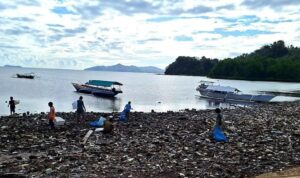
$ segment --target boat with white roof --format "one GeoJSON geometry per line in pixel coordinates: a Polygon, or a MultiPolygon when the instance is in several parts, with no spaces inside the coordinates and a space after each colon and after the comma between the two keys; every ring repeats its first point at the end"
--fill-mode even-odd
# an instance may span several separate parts
{"type": "Polygon", "coordinates": [[[72,83],[77,92],[91,94],[98,96],[113,97],[120,93],[122,93],[122,91],[120,87],[122,84],[118,82],[114,81],[93,80],[92,80],[90,80],[84,84],[78,83],[72,83]]]}
{"type": "Polygon", "coordinates": [[[200,85],[195,89],[200,92],[201,96],[201,97],[206,98],[221,100],[226,101],[241,101],[246,102],[268,102],[273,99],[276,95],[258,94],[260,95],[246,94],[242,94],[241,91],[236,88],[228,86],[214,85],[214,82],[208,81],[200,81],[200,85]]]}

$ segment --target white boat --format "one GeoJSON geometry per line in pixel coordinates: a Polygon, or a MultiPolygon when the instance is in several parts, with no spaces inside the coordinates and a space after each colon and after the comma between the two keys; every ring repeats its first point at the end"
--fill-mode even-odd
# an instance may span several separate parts
{"type": "Polygon", "coordinates": [[[92,94],[96,96],[113,97],[120,93],[122,93],[120,86],[122,86],[122,84],[118,82],[114,81],[93,80],[92,80],[90,80],[84,84],[76,83],[72,83],[72,84],[76,90],[78,92],[90,94],[92,94]],[[118,86],[117,88],[115,87],[118,86]]]}
{"type": "Polygon", "coordinates": [[[200,92],[201,97],[226,101],[230,101],[257,102],[268,102],[273,99],[276,95],[271,95],[261,94],[257,95],[247,94],[243,94],[236,88],[235,88],[228,86],[214,85],[214,82],[206,81],[200,81],[200,85],[195,89],[200,92]]]}

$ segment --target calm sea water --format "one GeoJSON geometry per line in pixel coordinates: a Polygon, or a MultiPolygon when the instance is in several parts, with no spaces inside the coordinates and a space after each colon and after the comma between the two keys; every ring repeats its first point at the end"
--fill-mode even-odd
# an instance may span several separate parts
{"type": "MultiPolygon", "coordinates": [[[[192,108],[203,109],[219,107],[219,103],[214,103],[198,97],[199,93],[195,90],[200,80],[210,80],[215,81],[221,85],[231,86],[238,88],[245,93],[258,93],[262,91],[286,92],[300,90],[300,83],[268,82],[258,82],[234,80],[220,80],[208,79],[204,77],[178,76],[170,76],[140,73],[130,73],[66,70],[18,68],[10,68],[0,67],[0,115],[5,115],[9,114],[9,109],[6,102],[11,95],[21,103],[17,105],[16,112],[44,112],[49,110],[47,103],[52,100],[57,111],[73,111],[71,103],[78,99],[81,94],[83,96],[87,111],[104,112],[120,111],[128,101],[132,101],[132,106],[135,111],[151,111],[152,109],[156,111],[166,111],[170,110],[177,111],[181,109],[192,108]],[[124,84],[122,85],[123,94],[119,94],[115,99],[102,98],[91,95],[76,93],[71,83],[74,82],[85,82],[92,79],[118,81],[124,84]],[[19,73],[28,73],[33,72],[40,77],[33,80],[14,78],[14,74],[19,73]]],[[[300,99],[298,98],[278,96],[273,101],[282,101],[300,99]]]]}

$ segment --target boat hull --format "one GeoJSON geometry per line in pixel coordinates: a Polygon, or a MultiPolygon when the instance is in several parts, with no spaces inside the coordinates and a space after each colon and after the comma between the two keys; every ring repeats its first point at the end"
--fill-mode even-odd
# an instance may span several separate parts
{"type": "Polygon", "coordinates": [[[239,101],[256,102],[268,102],[274,98],[276,96],[272,95],[258,95],[244,94],[230,93],[222,92],[218,92],[207,90],[203,89],[205,90],[199,90],[201,97],[216,99],[221,100],[227,101],[226,100],[235,101],[239,101]]]}
{"type": "Polygon", "coordinates": [[[34,79],[34,76],[32,75],[28,75],[16,74],[17,78],[21,78],[30,79],[34,79]]]}
{"type": "Polygon", "coordinates": [[[111,97],[113,97],[120,93],[122,93],[122,91],[118,91],[110,89],[98,88],[94,87],[90,87],[86,85],[74,83],[72,83],[72,84],[76,90],[78,92],[88,94],[92,94],[96,96],[111,97]]]}

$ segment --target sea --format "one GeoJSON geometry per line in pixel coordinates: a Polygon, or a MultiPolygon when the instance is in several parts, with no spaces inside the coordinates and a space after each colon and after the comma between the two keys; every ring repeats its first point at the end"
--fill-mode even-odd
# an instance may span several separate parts
{"type": "MultiPolygon", "coordinates": [[[[72,70],[52,69],[20,68],[16,67],[0,67],[0,115],[9,115],[8,101],[10,96],[13,96],[15,100],[21,101],[16,107],[16,112],[21,113],[28,112],[32,113],[49,112],[48,102],[53,102],[57,112],[67,112],[74,111],[71,104],[82,95],[87,111],[100,112],[121,112],[127,102],[131,100],[133,111],[141,112],[150,112],[153,110],[157,112],[178,111],[188,109],[213,109],[217,107],[229,107],[236,106],[231,103],[221,103],[218,101],[209,100],[199,97],[200,94],[195,90],[201,80],[213,81],[221,85],[235,87],[245,93],[255,94],[268,92],[276,94],[276,97],[271,101],[276,102],[290,101],[299,100],[300,83],[274,82],[211,79],[206,77],[194,76],[175,76],[146,73],[113,72],[95,71],[72,70]],[[100,80],[117,81],[123,84],[122,89],[123,93],[118,95],[114,98],[106,98],[98,97],[88,94],[77,93],[71,83],[76,82],[84,83],[89,80],[100,80]],[[14,77],[16,73],[31,73],[32,71],[37,77],[34,79],[23,79],[14,77]]],[[[245,104],[238,104],[242,106],[245,104]]]]}

